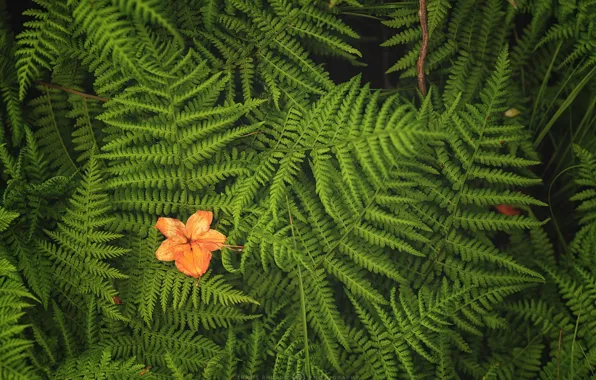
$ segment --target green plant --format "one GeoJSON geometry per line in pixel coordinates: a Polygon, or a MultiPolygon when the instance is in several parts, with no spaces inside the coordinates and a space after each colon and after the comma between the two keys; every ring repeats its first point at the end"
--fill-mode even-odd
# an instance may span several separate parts
{"type": "Polygon", "coordinates": [[[552,3],[459,0],[414,2],[271,0],[70,0],[66,2],[35,0],[24,13],[27,22],[10,25],[5,1],[0,1],[1,47],[0,160],[2,164],[0,226],[0,378],[253,378],[257,376],[327,378],[338,375],[357,378],[589,378],[596,363],[594,309],[596,239],[594,138],[594,4],[590,1],[552,3]],[[227,245],[214,254],[208,272],[197,282],[154,256],[163,239],[154,227],[159,216],[185,220],[198,209],[214,212],[213,227],[227,236],[227,245]],[[387,73],[400,71],[400,87],[379,89],[362,79],[367,69],[345,81],[335,80],[329,61],[356,68],[367,62],[356,21],[363,17],[400,31],[382,45],[405,51],[387,73]],[[551,179],[578,157],[582,170],[561,189],[551,179]],[[576,213],[546,213],[564,202],[581,202],[576,213]],[[521,211],[515,216],[497,211],[504,204],[521,211]],[[555,185],[556,196],[544,195],[555,185]]]}

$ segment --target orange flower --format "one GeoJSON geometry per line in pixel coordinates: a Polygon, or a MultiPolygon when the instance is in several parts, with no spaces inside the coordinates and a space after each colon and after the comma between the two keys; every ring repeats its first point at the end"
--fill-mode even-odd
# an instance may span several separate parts
{"type": "Polygon", "coordinates": [[[507,216],[519,215],[520,214],[520,210],[513,207],[514,206],[508,205],[500,204],[496,206],[495,207],[497,211],[498,212],[507,216]]]}
{"type": "Polygon", "coordinates": [[[210,229],[213,216],[212,212],[199,210],[195,214],[191,215],[187,221],[186,226],[180,221],[176,219],[160,217],[154,227],[158,229],[168,238],[161,245],[156,252],[156,259],[163,261],[175,261],[177,269],[187,275],[195,278],[199,278],[207,271],[212,256],[211,252],[219,249],[224,246],[226,236],[215,230],[210,229]]]}

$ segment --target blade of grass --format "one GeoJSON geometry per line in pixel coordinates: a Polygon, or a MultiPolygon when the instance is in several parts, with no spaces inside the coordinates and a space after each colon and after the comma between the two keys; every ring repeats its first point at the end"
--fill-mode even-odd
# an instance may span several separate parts
{"type": "Polygon", "coordinates": [[[556,50],[549,65],[548,69],[543,79],[542,83],[535,100],[530,121],[530,128],[534,130],[534,122],[537,110],[537,108],[541,101],[545,91],[550,75],[559,52],[562,45],[562,40],[558,45],[556,50]]]}
{"type": "MultiPolygon", "coordinates": [[[[573,90],[569,95],[550,120],[547,125],[543,128],[541,132],[535,140],[533,145],[536,147],[540,144],[542,140],[550,130],[550,129],[563,113],[571,104],[575,99],[581,91],[590,81],[592,77],[596,71],[596,65],[592,69],[573,90]]],[[[564,87],[562,85],[561,89],[564,87]]],[[[547,111],[545,114],[549,113],[547,111]]]]}
{"type": "MultiPolygon", "coordinates": [[[[577,129],[573,135],[569,144],[567,144],[566,148],[561,160],[559,160],[557,165],[555,169],[555,173],[559,171],[561,166],[565,164],[563,160],[567,155],[571,153],[573,143],[578,143],[586,146],[585,142],[587,135],[592,129],[596,123],[596,117],[592,118],[591,116],[596,108],[596,95],[593,99],[577,129]]],[[[596,141],[596,134],[591,142],[592,143],[596,141]]],[[[545,170],[549,169],[547,167],[545,170]]]]}

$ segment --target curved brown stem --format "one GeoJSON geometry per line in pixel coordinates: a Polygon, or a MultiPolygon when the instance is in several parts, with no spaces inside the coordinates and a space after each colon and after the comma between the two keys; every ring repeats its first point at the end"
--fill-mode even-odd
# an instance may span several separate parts
{"type": "Polygon", "coordinates": [[[419,0],[419,11],[418,13],[420,21],[422,32],[422,44],[417,62],[416,68],[417,72],[418,84],[420,90],[423,95],[426,96],[427,92],[425,81],[425,77],[424,68],[425,61],[428,50],[428,38],[429,40],[428,32],[427,17],[426,0],[419,0]]]}

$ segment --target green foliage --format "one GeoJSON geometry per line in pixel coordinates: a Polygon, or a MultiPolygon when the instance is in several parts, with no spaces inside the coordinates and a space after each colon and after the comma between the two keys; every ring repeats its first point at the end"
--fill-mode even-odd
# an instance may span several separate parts
{"type": "MultiPolygon", "coordinates": [[[[6,247],[1,245],[0,250],[0,374],[2,378],[13,378],[17,379],[38,378],[33,369],[27,362],[28,352],[34,343],[22,335],[27,326],[19,322],[29,304],[25,302],[26,299],[37,300],[29,292],[22,282],[15,267],[7,259],[6,247]]],[[[5,231],[18,214],[0,208],[0,232],[5,231]]]]}
{"type": "Polygon", "coordinates": [[[5,1],[0,1],[0,70],[3,74],[0,79],[0,88],[2,103],[1,116],[10,129],[13,138],[8,140],[4,134],[0,137],[0,143],[10,140],[15,144],[20,144],[24,134],[23,128],[24,123],[21,106],[18,96],[18,85],[16,73],[15,56],[16,47],[14,43],[14,36],[8,21],[8,14],[5,1]]]}
{"type": "Polygon", "coordinates": [[[104,0],[34,1],[23,14],[26,20],[15,36],[5,2],[0,0],[0,161],[1,165],[0,242],[0,378],[46,379],[93,378],[225,379],[258,377],[293,378],[331,378],[338,376],[379,379],[466,378],[516,379],[589,378],[596,363],[596,153],[594,79],[594,2],[427,0],[429,51],[424,68],[429,91],[425,97],[407,85],[414,76],[422,38],[418,2],[263,0],[104,0]],[[208,270],[199,280],[189,277],[155,256],[165,237],[154,227],[159,216],[185,220],[197,210],[213,211],[211,228],[226,234],[226,245],[214,252],[208,270]],[[377,59],[368,55],[366,32],[357,22],[358,16],[397,32],[380,44],[400,54],[387,73],[400,72],[400,87],[380,89],[365,81],[371,70],[341,80],[330,62],[356,68],[377,59]],[[548,177],[566,167],[570,179],[560,188],[548,177]],[[504,204],[518,212],[509,216],[504,204]]]}
{"type": "Polygon", "coordinates": [[[29,349],[33,346],[33,343],[23,335],[23,331],[28,327],[19,321],[26,312],[24,309],[31,305],[23,301],[27,298],[36,300],[27,290],[20,279],[16,268],[5,258],[6,253],[1,251],[0,266],[0,375],[3,378],[16,378],[20,379],[37,378],[33,369],[27,362],[29,349]]]}
{"type": "Polygon", "coordinates": [[[40,0],[35,2],[43,9],[34,8],[23,13],[34,18],[25,25],[28,28],[17,36],[17,43],[19,47],[16,53],[18,58],[17,67],[19,86],[19,99],[23,100],[32,81],[40,75],[42,69],[52,70],[52,61],[61,55],[58,47],[62,44],[68,44],[72,32],[69,27],[72,23],[72,19],[64,2],[57,2],[40,0]]]}
{"type": "Polygon", "coordinates": [[[44,231],[52,242],[43,239],[37,243],[37,248],[52,261],[51,271],[55,274],[57,284],[63,294],[69,298],[78,298],[89,294],[99,300],[98,305],[104,313],[112,318],[121,318],[120,313],[113,304],[113,298],[118,294],[111,282],[117,279],[127,278],[124,274],[107,264],[105,260],[114,259],[125,254],[127,250],[109,243],[122,236],[102,229],[111,219],[105,215],[110,208],[107,195],[102,193],[102,178],[99,165],[93,155],[89,161],[82,179],[71,199],[69,207],[65,209],[65,213],[54,231],[44,231]],[[75,277],[65,273],[76,273],[75,277]]]}
{"type": "MultiPolygon", "coordinates": [[[[106,379],[115,379],[130,378],[138,376],[143,369],[144,365],[135,364],[135,359],[134,357],[125,361],[121,360],[112,360],[109,350],[99,351],[101,350],[90,350],[79,357],[68,360],[58,369],[53,376],[54,379],[74,378],[89,379],[105,378],[106,379]]],[[[153,378],[149,374],[146,378],[153,378]]]]}
{"type": "Polygon", "coordinates": [[[523,374],[528,378],[546,378],[558,376],[566,378],[588,378],[593,375],[593,368],[596,363],[593,341],[595,329],[594,323],[595,281],[594,263],[596,240],[594,217],[594,210],[590,206],[590,198],[596,186],[594,182],[594,162],[593,153],[574,145],[574,151],[577,155],[581,164],[576,183],[584,189],[572,197],[576,201],[581,202],[577,208],[580,218],[580,229],[569,245],[569,250],[556,260],[554,251],[545,234],[537,231],[531,235],[532,244],[529,248],[535,257],[533,266],[545,273],[549,285],[540,290],[539,298],[523,299],[505,304],[504,309],[512,322],[512,327],[506,335],[493,336],[491,345],[500,346],[494,360],[510,363],[506,366],[494,367],[491,372],[503,378],[517,378],[518,374],[523,374]],[[513,334],[521,328],[527,329],[529,339],[516,338],[513,334]],[[511,342],[507,347],[503,346],[504,341],[511,342]]]}

